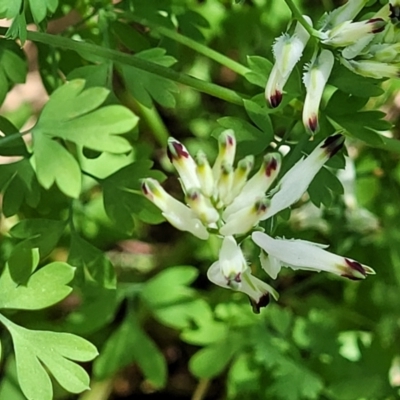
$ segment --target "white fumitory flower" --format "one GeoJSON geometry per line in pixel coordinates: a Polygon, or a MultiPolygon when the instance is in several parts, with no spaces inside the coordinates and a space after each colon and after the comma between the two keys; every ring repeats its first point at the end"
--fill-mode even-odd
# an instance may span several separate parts
{"type": "Polygon", "coordinates": [[[331,253],[325,250],[326,246],[302,240],[297,240],[275,239],[264,233],[260,232],[253,232],[252,237],[253,240],[267,255],[262,252],[260,258],[263,269],[275,280],[283,265],[296,270],[326,271],[353,280],[360,280],[365,279],[367,274],[376,274],[373,269],[354,260],[331,253]]]}
{"type": "Polygon", "coordinates": [[[379,61],[371,59],[371,60],[366,59],[356,60],[347,60],[342,57],[341,61],[343,65],[353,72],[363,76],[372,78],[376,79],[389,78],[395,78],[400,76],[400,66],[397,64],[393,64],[379,61]]]}
{"type": "Polygon", "coordinates": [[[142,191],[147,198],[151,201],[161,210],[164,217],[175,227],[180,230],[190,232],[195,236],[204,240],[208,239],[209,233],[200,220],[191,209],[168,194],[156,180],[151,178],[145,178],[142,183],[142,191]]]}
{"type": "Polygon", "coordinates": [[[260,219],[263,220],[269,218],[298,201],[308,188],[315,176],[326,162],[341,149],[344,142],[344,136],[337,134],[327,138],[312,151],[308,156],[301,159],[283,176],[278,185],[279,190],[275,193],[271,199],[270,207],[268,208],[267,213],[260,219]]]}
{"type": "Polygon", "coordinates": [[[323,92],[332,70],[334,63],[334,57],[331,51],[323,49],[318,56],[314,56],[314,58],[307,67],[307,71],[304,73],[303,82],[307,91],[303,109],[303,123],[306,129],[313,134],[317,132],[319,128],[318,114],[319,110],[319,106],[322,98],[323,92]]]}
{"type": "Polygon", "coordinates": [[[233,165],[235,154],[236,142],[233,130],[225,130],[219,138],[219,153],[212,168],[203,152],[196,157],[197,165],[183,144],[172,138],[168,141],[168,153],[179,174],[185,196],[186,205],[173,198],[154,179],[148,178],[143,180],[142,191],[162,212],[165,218],[178,229],[189,232],[201,239],[208,240],[209,231],[225,236],[243,235],[252,230],[259,222],[272,216],[299,200],[325,162],[340,149],[344,141],[343,135],[334,135],[327,138],[308,155],[296,163],[282,178],[274,195],[270,199],[267,195],[280,170],[282,158],[278,152],[265,155],[258,171],[248,180],[249,175],[254,163],[254,157],[248,156],[239,161],[235,169],[233,165]]]}
{"type": "Polygon", "coordinates": [[[370,0],[349,0],[342,6],[337,8],[331,12],[325,15],[324,22],[322,30],[325,31],[331,29],[336,26],[344,22],[353,20],[364,7],[368,2],[370,0]]]}
{"type": "MultiPolygon", "coordinates": [[[[265,91],[265,96],[271,107],[276,107],[281,103],[283,94],[283,88],[295,66],[300,59],[310,36],[306,29],[298,22],[296,26],[294,34],[291,37],[287,32],[277,38],[273,46],[273,51],[275,62],[268,79],[265,91]]],[[[312,21],[308,16],[304,16],[305,20],[312,26],[312,21]]]]}
{"type": "Polygon", "coordinates": [[[270,294],[276,300],[278,296],[277,292],[269,285],[252,275],[249,267],[247,264],[241,249],[232,236],[225,236],[219,252],[219,260],[212,264],[207,273],[208,279],[215,284],[222,287],[242,292],[248,295],[255,312],[259,313],[261,307],[267,306],[270,299],[270,294]]]}
{"type": "Polygon", "coordinates": [[[322,40],[322,43],[335,47],[346,47],[354,44],[369,35],[371,41],[374,34],[378,33],[383,31],[387,22],[382,18],[372,18],[368,20],[356,22],[349,21],[345,21],[323,34],[325,35],[322,40]]]}

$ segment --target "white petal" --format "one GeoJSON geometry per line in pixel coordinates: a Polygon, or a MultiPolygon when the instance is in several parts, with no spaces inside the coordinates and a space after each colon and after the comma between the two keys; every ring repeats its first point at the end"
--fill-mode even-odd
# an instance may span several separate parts
{"type": "Polygon", "coordinates": [[[367,274],[373,274],[374,272],[371,268],[361,264],[353,260],[336,255],[325,250],[318,245],[311,242],[296,240],[274,239],[266,234],[261,232],[253,232],[252,237],[253,241],[271,256],[275,257],[283,264],[295,270],[299,269],[312,270],[317,272],[324,271],[338,275],[347,277],[351,279],[364,279],[367,274]]]}
{"type": "MultiPolygon", "coordinates": [[[[306,29],[299,23],[297,23],[294,34],[291,36],[286,33],[277,38],[273,46],[273,51],[275,59],[275,62],[267,83],[265,91],[265,96],[272,107],[277,107],[280,103],[282,99],[283,88],[295,66],[300,59],[310,36],[306,29]]],[[[304,16],[307,22],[312,26],[312,21],[308,16],[304,16]]]]}
{"type": "Polygon", "coordinates": [[[279,184],[279,191],[272,197],[270,206],[267,212],[260,220],[264,220],[274,215],[280,211],[288,207],[300,199],[318,172],[327,160],[339,150],[343,144],[344,138],[340,135],[334,135],[327,138],[323,143],[318,145],[309,156],[300,160],[284,175],[279,184]]]}
{"type": "Polygon", "coordinates": [[[270,203],[268,199],[263,198],[248,206],[230,215],[225,224],[220,230],[220,235],[237,235],[244,234],[251,230],[261,219],[266,212],[270,203]]]}
{"type": "Polygon", "coordinates": [[[207,272],[208,279],[213,283],[221,287],[242,292],[248,295],[253,305],[253,310],[257,313],[259,313],[261,307],[265,307],[269,302],[269,294],[276,300],[278,299],[279,295],[271,286],[255,277],[247,270],[240,276],[240,282],[235,282],[235,286],[228,282],[222,273],[219,260],[211,265],[207,272]]]}
{"type": "Polygon", "coordinates": [[[305,74],[303,79],[307,92],[303,109],[303,123],[306,128],[314,134],[318,130],[318,119],[319,107],[322,97],[323,92],[332,70],[334,62],[334,55],[328,50],[322,50],[319,56],[314,61],[305,74]]]}
{"type": "Polygon", "coordinates": [[[264,270],[272,279],[276,279],[280,271],[282,266],[279,260],[276,258],[270,255],[268,256],[262,249],[260,252],[260,261],[261,265],[264,270]]]}
{"type": "Polygon", "coordinates": [[[353,20],[357,15],[364,7],[368,2],[370,0],[348,0],[343,6],[336,8],[333,12],[329,13],[325,21],[324,29],[329,29],[342,23],[345,21],[353,20]]]}
{"type": "Polygon", "coordinates": [[[170,160],[176,169],[179,175],[185,192],[192,188],[196,188],[200,187],[200,182],[197,175],[196,168],[196,164],[194,160],[189,153],[185,146],[174,138],[169,138],[167,152],[170,160]]]}
{"type": "Polygon", "coordinates": [[[278,153],[271,153],[264,156],[263,162],[258,172],[250,178],[243,187],[241,191],[230,205],[225,210],[222,217],[227,221],[230,217],[232,215],[238,211],[253,205],[258,198],[264,197],[265,193],[273,183],[280,170],[281,164],[281,155],[278,153]]]}
{"type": "Polygon", "coordinates": [[[236,149],[236,141],[234,131],[231,129],[227,129],[221,133],[218,139],[219,149],[218,155],[212,168],[215,183],[218,182],[221,174],[221,169],[223,165],[233,165],[236,149]]]}

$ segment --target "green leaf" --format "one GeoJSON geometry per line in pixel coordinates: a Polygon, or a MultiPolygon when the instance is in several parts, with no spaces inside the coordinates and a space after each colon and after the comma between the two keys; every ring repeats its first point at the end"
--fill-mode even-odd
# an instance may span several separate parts
{"type": "Polygon", "coordinates": [[[136,361],[144,375],[156,388],[160,388],[164,386],[166,382],[167,372],[165,359],[154,343],[144,332],[138,324],[134,316],[130,314],[125,319],[123,323],[110,337],[107,341],[98,358],[94,363],[94,373],[98,379],[103,379],[112,375],[122,368],[136,361]]]}
{"type": "Polygon", "coordinates": [[[29,248],[38,248],[40,253],[41,258],[46,257],[54,249],[65,229],[65,222],[61,221],[37,218],[39,219],[26,219],[13,226],[10,231],[11,236],[18,239],[26,239],[19,244],[29,248]]]}
{"type": "MultiPolygon", "coordinates": [[[[121,63],[119,66],[128,89],[136,100],[148,108],[153,108],[153,100],[165,107],[170,108],[175,107],[176,103],[175,98],[172,93],[178,92],[178,86],[170,80],[156,75],[121,63]]],[[[143,51],[135,56],[144,59],[166,67],[173,65],[176,61],[173,57],[165,55],[166,51],[161,48],[155,48],[143,51]]]]}
{"type": "Polygon", "coordinates": [[[81,190],[81,174],[78,162],[75,159],[61,144],[41,134],[37,134],[34,138],[34,159],[38,181],[45,189],[49,189],[55,182],[60,190],[66,195],[73,198],[78,198],[81,190]]]}
{"type": "Polygon", "coordinates": [[[131,25],[117,21],[113,21],[110,25],[111,30],[113,33],[124,46],[131,51],[138,52],[149,49],[150,44],[147,38],[136,29],[131,26],[131,25]]]}
{"type": "Polygon", "coordinates": [[[140,219],[149,223],[158,223],[164,220],[159,210],[151,203],[140,194],[141,179],[148,177],[159,178],[163,176],[161,173],[150,170],[152,163],[149,159],[142,161],[138,161],[123,168],[101,181],[103,189],[105,211],[111,220],[115,223],[117,228],[124,232],[131,233],[134,227],[134,223],[133,216],[135,215],[140,219]]]}
{"type": "Polygon", "coordinates": [[[70,392],[79,393],[88,389],[90,379],[86,371],[71,360],[82,361],[89,361],[96,357],[98,353],[95,347],[84,339],[68,333],[64,333],[28,330],[13,323],[0,314],[0,320],[9,331],[12,337],[16,359],[18,378],[22,391],[29,400],[49,400],[53,399],[51,382],[48,373],[43,365],[51,372],[60,385],[70,392]]]}
{"type": "Polygon", "coordinates": [[[11,277],[14,282],[20,285],[26,285],[33,271],[37,268],[39,261],[39,250],[36,248],[32,248],[31,243],[27,243],[26,241],[17,244],[10,255],[8,262],[11,277]]]}
{"type": "Polygon", "coordinates": [[[72,234],[71,239],[70,251],[68,259],[68,263],[81,268],[77,272],[78,279],[83,280],[94,281],[98,283],[103,287],[107,289],[114,289],[116,286],[116,279],[114,267],[108,259],[104,255],[104,253],[83,239],[76,234],[72,234]]]}
{"type": "Polygon", "coordinates": [[[220,374],[225,369],[232,358],[238,350],[239,346],[239,342],[237,340],[237,336],[233,332],[223,340],[206,347],[200,350],[190,359],[189,365],[189,369],[197,378],[212,378],[220,374]]]}
{"type": "Polygon", "coordinates": [[[93,150],[115,153],[123,153],[131,151],[130,143],[119,135],[128,132],[136,126],[138,119],[130,110],[118,105],[114,105],[98,108],[105,100],[110,92],[103,88],[89,88],[84,91],[85,81],[81,80],[74,80],[62,86],[54,92],[45,106],[40,116],[37,124],[32,131],[33,139],[33,156],[36,167],[39,183],[48,190],[55,182],[62,192],[71,197],[78,198],[81,187],[81,176],[78,162],[67,150],[62,143],[54,139],[59,138],[93,150]]]}
{"type": "MultiPolygon", "coordinates": [[[[4,46],[0,46],[0,63],[1,67],[8,79],[12,83],[24,83],[26,78],[27,72],[27,65],[26,61],[22,58],[23,55],[17,47],[14,51],[4,46]],[[18,56],[16,52],[20,53],[18,56]]],[[[2,41],[0,41],[3,45],[2,41]]]]}
{"type": "Polygon", "coordinates": [[[36,24],[38,24],[43,21],[46,17],[48,12],[53,13],[56,11],[58,4],[58,0],[29,0],[31,12],[33,17],[36,24]]]}
{"type": "MultiPolygon", "coordinates": [[[[22,47],[23,46],[27,38],[27,26],[24,12],[22,12],[22,13],[15,16],[11,25],[7,31],[5,37],[7,39],[20,39],[21,43],[22,47]]],[[[19,4],[21,4],[21,0],[18,0],[14,3],[19,4]]]]}
{"type": "Polygon", "coordinates": [[[8,265],[7,263],[0,278],[0,291],[2,295],[0,299],[0,308],[16,309],[35,310],[48,307],[64,299],[73,289],[66,285],[73,279],[74,273],[74,268],[67,264],[62,262],[53,262],[41,268],[32,275],[26,285],[19,285],[12,279],[8,265]]]}
{"type": "Polygon", "coordinates": [[[103,285],[92,281],[85,281],[85,283],[79,285],[81,304],[77,309],[69,313],[61,327],[62,329],[81,335],[88,335],[98,331],[101,328],[107,324],[111,323],[114,318],[121,299],[117,297],[117,293],[115,289],[104,288],[103,285]]]}
{"type": "Polygon", "coordinates": [[[335,65],[335,67],[332,72],[329,78],[329,84],[335,86],[343,92],[357,96],[367,98],[383,95],[384,91],[380,86],[380,82],[374,79],[361,76],[352,72],[348,69],[343,66],[339,65],[340,66],[335,65]]]}
{"type": "Polygon", "coordinates": [[[274,133],[273,128],[270,117],[268,115],[266,109],[266,105],[265,107],[261,107],[256,103],[252,101],[248,100],[244,100],[244,106],[249,117],[256,126],[263,131],[264,135],[263,143],[269,144],[273,139],[274,133]]]}
{"type": "Polygon", "coordinates": [[[251,83],[256,85],[264,89],[266,85],[269,75],[273,65],[268,59],[258,56],[247,56],[247,60],[249,67],[252,71],[245,74],[245,78],[251,83]]]}
{"type": "Polygon", "coordinates": [[[141,295],[146,302],[154,308],[161,308],[193,297],[194,291],[187,287],[198,277],[198,271],[196,268],[189,266],[178,266],[174,267],[171,267],[159,273],[145,283],[141,292],[141,295]],[[167,290],[164,288],[170,288],[167,290]]]}
{"type": "Polygon", "coordinates": [[[310,196],[310,200],[319,208],[322,204],[329,208],[332,204],[333,198],[333,194],[343,194],[344,190],[343,186],[339,179],[327,168],[323,167],[317,174],[308,188],[308,192],[310,196]]]}
{"type": "Polygon", "coordinates": [[[97,65],[90,65],[76,68],[69,73],[67,77],[68,81],[79,79],[85,79],[85,88],[96,87],[106,87],[108,82],[109,78],[110,71],[109,64],[105,62],[97,65]]]}
{"type": "Polygon", "coordinates": [[[3,199],[3,212],[6,217],[12,216],[18,212],[25,201],[29,206],[36,207],[40,199],[39,185],[36,179],[35,173],[28,159],[24,159],[14,163],[0,165],[0,187],[3,187],[4,198],[3,199]]]}
{"type": "Polygon", "coordinates": [[[268,394],[275,396],[279,399],[286,400],[299,400],[304,398],[311,399],[318,399],[320,393],[324,387],[323,382],[319,376],[307,369],[304,365],[300,365],[290,360],[285,360],[277,364],[273,370],[273,374],[275,378],[275,382],[268,388],[268,394]],[[290,385],[288,385],[287,378],[290,377],[290,385]]]}

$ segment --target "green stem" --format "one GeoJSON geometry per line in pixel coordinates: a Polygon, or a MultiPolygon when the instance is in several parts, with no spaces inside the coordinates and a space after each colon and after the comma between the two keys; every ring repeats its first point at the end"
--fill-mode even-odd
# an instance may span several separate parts
{"type": "Polygon", "coordinates": [[[138,18],[135,15],[129,14],[129,18],[134,21],[147,26],[151,28],[156,32],[177,42],[182,44],[211,59],[215,61],[220,64],[225,66],[238,74],[243,76],[251,70],[245,66],[218,52],[202,44],[171,29],[161,26],[155,24],[149,21],[138,18]]]}
{"type": "MultiPolygon", "coordinates": [[[[135,67],[136,68],[191,87],[201,92],[203,92],[231,103],[243,106],[243,99],[248,96],[241,95],[234,91],[209,82],[206,82],[183,73],[178,72],[168,68],[138,57],[122,53],[118,51],[101,47],[101,46],[74,40],[67,38],[40,32],[27,31],[27,39],[33,41],[82,53],[90,54],[110,60],[135,67]]],[[[0,35],[6,34],[6,28],[0,28],[0,35]]]]}
{"type": "Polygon", "coordinates": [[[166,147],[168,139],[171,136],[168,130],[158,112],[155,107],[150,108],[150,109],[142,105],[138,102],[127,92],[122,93],[118,95],[125,105],[126,105],[130,108],[144,120],[151,132],[153,136],[158,142],[162,147],[166,147]]]}
{"type": "Polygon", "coordinates": [[[25,131],[23,132],[19,132],[13,133],[3,137],[0,137],[0,147],[1,147],[7,144],[16,140],[17,139],[22,137],[30,132],[31,131],[25,131]]]}
{"type": "Polygon", "coordinates": [[[307,31],[310,35],[310,36],[314,36],[315,34],[314,30],[306,20],[300,11],[294,3],[293,0],[284,0],[287,5],[291,11],[293,16],[294,16],[307,31]]]}

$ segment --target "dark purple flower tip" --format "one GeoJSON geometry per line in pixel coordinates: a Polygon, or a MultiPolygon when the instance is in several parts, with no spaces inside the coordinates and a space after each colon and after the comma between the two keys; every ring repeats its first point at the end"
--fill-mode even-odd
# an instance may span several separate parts
{"type": "Polygon", "coordinates": [[[386,23],[386,21],[381,18],[373,18],[369,20],[366,22],[374,25],[374,26],[373,30],[370,32],[374,33],[377,33],[381,32],[385,29],[386,23]]]}
{"type": "Polygon", "coordinates": [[[345,258],[346,263],[349,268],[347,273],[343,274],[342,275],[342,276],[352,280],[361,280],[365,279],[367,273],[363,266],[359,263],[356,261],[345,258]]]}
{"type": "Polygon", "coordinates": [[[141,189],[144,194],[145,196],[146,194],[146,196],[150,194],[150,192],[146,183],[144,182],[142,182],[141,187],[141,189]]]}
{"type": "Polygon", "coordinates": [[[339,134],[337,134],[329,137],[325,140],[321,147],[321,148],[326,149],[327,155],[328,153],[329,158],[333,157],[342,147],[345,139],[343,135],[339,134]]]}
{"type": "Polygon", "coordinates": [[[274,157],[272,157],[267,164],[265,170],[265,174],[266,172],[267,177],[270,177],[273,172],[277,170],[278,166],[278,160],[274,157]]]}
{"type": "Polygon", "coordinates": [[[319,124],[318,117],[315,113],[311,118],[309,118],[307,123],[307,127],[310,132],[315,133],[319,130],[319,124]]]}
{"type": "Polygon", "coordinates": [[[187,158],[189,157],[189,154],[181,143],[173,139],[168,140],[167,155],[171,163],[174,160],[182,158],[182,157],[187,158]]]}
{"type": "Polygon", "coordinates": [[[249,299],[254,313],[258,314],[260,313],[260,309],[267,306],[270,302],[270,295],[267,291],[262,297],[260,297],[258,301],[253,300],[255,299],[249,298],[249,299]]]}
{"type": "Polygon", "coordinates": [[[272,108],[275,108],[279,106],[282,100],[283,96],[282,92],[276,90],[273,95],[271,95],[269,99],[268,98],[269,103],[272,108]]]}

